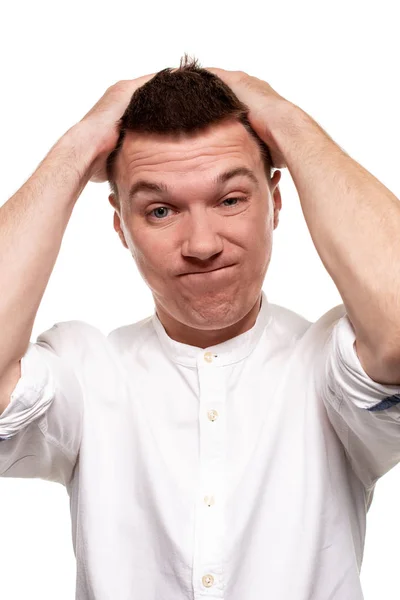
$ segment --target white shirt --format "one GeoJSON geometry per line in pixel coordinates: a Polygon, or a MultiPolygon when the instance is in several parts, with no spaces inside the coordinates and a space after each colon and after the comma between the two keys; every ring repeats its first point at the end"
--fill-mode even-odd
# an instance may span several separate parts
{"type": "Polygon", "coordinates": [[[335,307],[313,324],[286,308],[268,303],[265,292],[255,325],[248,331],[216,346],[203,349],[174,341],[167,334],[156,313],[139,322],[116,329],[107,336],[83,321],[60,322],[31,342],[22,362],[22,375],[0,420],[0,474],[10,477],[36,477],[63,483],[70,496],[73,542],[77,563],[76,600],[178,600],[197,599],[252,600],[362,600],[360,577],[367,514],[376,480],[400,460],[400,387],[381,385],[368,378],[354,349],[355,333],[342,305],[335,307]]]}

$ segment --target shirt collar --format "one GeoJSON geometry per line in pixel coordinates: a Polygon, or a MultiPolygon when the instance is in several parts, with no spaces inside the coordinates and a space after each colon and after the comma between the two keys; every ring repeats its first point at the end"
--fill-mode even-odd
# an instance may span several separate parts
{"type": "Polygon", "coordinates": [[[182,343],[172,339],[167,333],[159,318],[155,309],[151,319],[159,340],[164,351],[170,359],[185,366],[195,367],[199,360],[203,361],[205,353],[208,352],[216,366],[222,366],[234,363],[244,359],[251,353],[257,344],[263,332],[270,322],[272,318],[270,308],[265,292],[261,289],[261,306],[255,323],[252,328],[243,333],[221,343],[216,345],[205,348],[201,348],[182,343]]]}

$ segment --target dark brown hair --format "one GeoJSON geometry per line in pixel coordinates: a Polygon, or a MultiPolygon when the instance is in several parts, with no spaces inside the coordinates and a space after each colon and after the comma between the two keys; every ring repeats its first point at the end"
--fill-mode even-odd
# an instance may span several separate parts
{"type": "Polygon", "coordinates": [[[118,123],[120,133],[116,146],[107,159],[107,176],[111,190],[118,198],[118,193],[114,175],[114,165],[127,131],[166,134],[192,133],[199,132],[209,126],[231,118],[240,122],[258,143],[265,168],[267,180],[271,178],[272,159],[268,147],[252,128],[248,119],[249,109],[219,77],[201,67],[197,59],[191,59],[186,53],[180,62],[180,68],[172,72],[171,68],[162,69],[150,80],[135,91],[123,115],[118,123]]]}

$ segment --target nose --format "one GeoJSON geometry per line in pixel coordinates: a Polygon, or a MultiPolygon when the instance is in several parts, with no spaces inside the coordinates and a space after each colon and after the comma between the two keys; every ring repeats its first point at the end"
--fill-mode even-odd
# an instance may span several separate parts
{"type": "Polygon", "coordinates": [[[184,226],[185,228],[184,241],[182,245],[182,252],[183,256],[206,260],[222,251],[223,247],[222,240],[216,229],[216,225],[210,216],[206,214],[206,211],[200,211],[195,214],[188,215],[188,221],[184,226]]]}

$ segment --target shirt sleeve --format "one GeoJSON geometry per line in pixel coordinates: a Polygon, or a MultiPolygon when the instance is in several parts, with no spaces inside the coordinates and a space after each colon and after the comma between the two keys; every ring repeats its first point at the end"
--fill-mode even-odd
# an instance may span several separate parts
{"type": "Polygon", "coordinates": [[[55,325],[38,337],[36,343],[30,342],[26,352],[21,361],[21,376],[12,393],[9,404],[0,416],[0,475],[6,477],[39,478],[57,482],[67,485],[71,479],[79,451],[82,432],[83,410],[82,390],[70,357],[71,349],[77,343],[76,326],[80,322],[64,322],[55,325]]]}
{"type": "Polygon", "coordinates": [[[323,396],[329,418],[344,447],[353,469],[367,489],[371,488],[379,478],[400,462],[400,386],[382,384],[371,379],[362,367],[355,348],[356,337],[354,329],[346,313],[333,326],[326,346],[325,361],[324,391],[323,396]]]}

